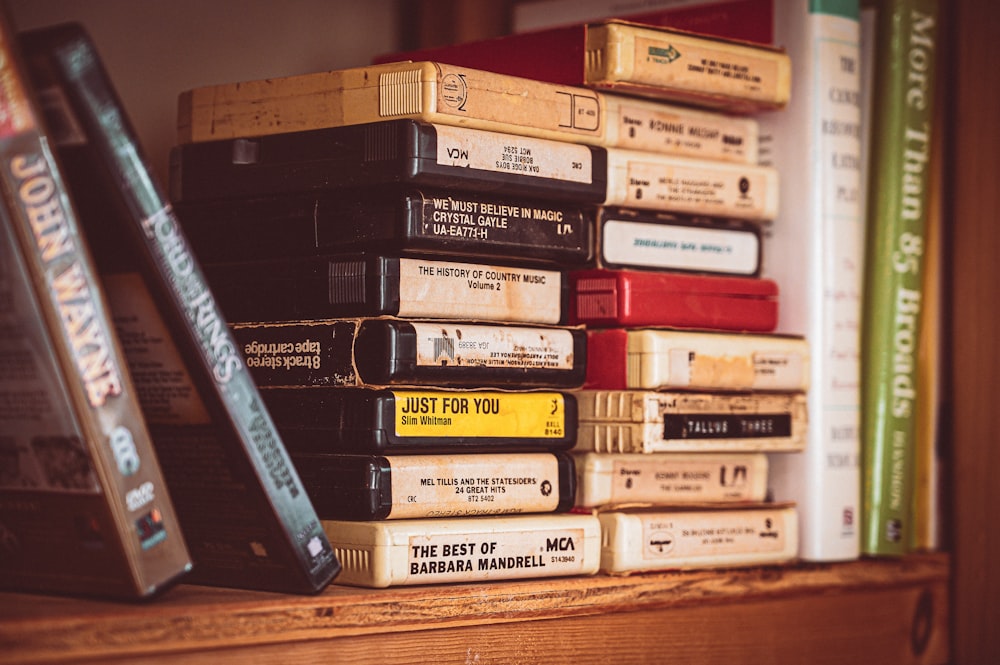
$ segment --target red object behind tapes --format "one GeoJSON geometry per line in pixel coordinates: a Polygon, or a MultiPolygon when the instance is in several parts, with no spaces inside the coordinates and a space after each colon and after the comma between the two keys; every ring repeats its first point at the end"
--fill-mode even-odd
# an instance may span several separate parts
{"type": "Polygon", "coordinates": [[[694,275],[678,273],[593,269],[570,272],[570,323],[601,327],[662,326],[734,331],[771,332],[777,326],[778,304],[778,288],[776,282],[767,279],[694,275]]]}
{"type": "MultiPolygon", "coordinates": [[[[429,60],[568,85],[581,85],[586,55],[586,23],[602,19],[595,18],[576,23],[450,45],[383,54],[373,59],[374,63],[429,60]]],[[[631,22],[694,32],[712,36],[769,45],[773,43],[773,6],[769,0],[731,0],[723,2],[667,7],[641,13],[627,13],[621,17],[631,22]]]]}

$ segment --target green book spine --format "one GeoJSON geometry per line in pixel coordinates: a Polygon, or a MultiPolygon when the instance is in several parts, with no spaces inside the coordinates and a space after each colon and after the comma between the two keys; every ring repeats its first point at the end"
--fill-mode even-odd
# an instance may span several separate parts
{"type": "Polygon", "coordinates": [[[869,168],[868,229],[862,333],[862,385],[863,511],[862,552],[871,555],[897,555],[907,553],[912,528],[912,480],[915,445],[917,394],[916,362],[919,339],[928,196],[938,20],[937,0],[895,0],[876,4],[875,65],[871,157],[869,168]]]}

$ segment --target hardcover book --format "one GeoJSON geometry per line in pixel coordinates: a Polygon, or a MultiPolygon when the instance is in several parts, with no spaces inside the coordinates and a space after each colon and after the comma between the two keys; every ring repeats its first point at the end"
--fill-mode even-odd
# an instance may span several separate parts
{"type": "Polygon", "coordinates": [[[0,103],[0,186],[0,510],[0,586],[19,590],[141,598],[160,592],[191,569],[191,561],[116,332],[112,326],[108,306],[60,169],[51,150],[5,15],[0,17],[0,76],[4,82],[0,103]]]}
{"type": "MultiPolygon", "coordinates": [[[[943,197],[943,160],[944,131],[934,130],[930,158],[924,262],[921,328],[917,362],[917,399],[916,416],[913,509],[914,527],[911,531],[911,548],[916,551],[937,551],[947,545],[945,522],[946,502],[945,481],[948,468],[946,444],[943,434],[950,393],[945,386],[946,367],[944,351],[947,338],[945,319],[946,310],[944,294],[946,272],[944,265],[945,245],[944,226],[946,222],[943,197]]],[[[935,89],[934,127],[944,127],[947,110],[943,101],[947,88],[940,84],[935,89]]]]}
{"type": "Polygon", "coordinates": [[[379,56],[379,62],[432,60],[458,66],[473,67],[515,76],[529,76],[556,84],[578,86],[740,113],[748,113],[784,107],[789,98],[791,67],[787,53],[773,47],[614,19],[598,21],[534,32],[502,36],[490,39],[379,56]]]}
{"type": "Polygon", "coordinates": [[[777,281],[782,296],[776,332],[806,336],[812,355],[809,401],[809,441],[802,455],[773,457],[770,476],[776,499],[796,501],[801,521],[801,557],[810,560],[848,560],[858,557],[860,512],[859,361],[864,222],[859,201],[861,151],[859,26],[856,0],[775,0],[775,40],[786,47],[793,60],[793,99],[783,112],[761,115],[762,161],[779,169],[782,181],[778,214],[765,230],[763,277],[777,281]]]}
{"type": "Polygon", "coordinates": [[[862,344],[863,521],[862,552],[873,555],[899,555],[908,552],[914,527],[912,516],[913,482],[917,412],[917,357],[920,341],[931,144],[932,146],[938,3],[933,0],[901,0],[877,5],[875,19],[875,67],[872,144],[869,171],[871,185],[868,200],[868,254],[866,263],[862,344]]]}
{"type": "Polygon", "coordinates": [[[338,571],[339,564],[277,432],[170,207],[148,167],[140,145],[95,50],[81,26],[70,24],[24,34],[21,41],[34,83],[44,97],[72,192],[80,203],[83,223],[104,271],[114,319],[137,385],[195,562],[192,579],[205,584],[309,593],[322,589],[338,571]]]}

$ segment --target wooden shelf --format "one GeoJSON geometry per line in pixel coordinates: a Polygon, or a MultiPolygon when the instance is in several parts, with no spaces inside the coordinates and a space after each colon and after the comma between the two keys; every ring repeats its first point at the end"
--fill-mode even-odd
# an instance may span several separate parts
{"type": "Polygon", "coordinates": [[[942,553],[896,559],[714,571],[647,574],[624,577],[603,576],[372,590],[333,585],[317,596],[297,596],[186,585],[178,586],[152,602],[141,604],[0,592],[0,663],[141,662],[227,663],[336,661],[365,662],[544,662],[607,663],[611,653],[615,662],[681,658],[684,662],[943,663],[948,661],[949,557],[942,553]]]}
{"type": "MultiPolygon", "coordinates": [[[[911,556],[903,559],[729,571],[583,578],[372,591],[335,586],[312,598],[181,585],[152,603],[134,604],[0,592],[0,663],[167,663],[434,662],[619,662],[806,663],[1000,663],[1000,589],[1000,531],[988,528],[999,500],[996,395],[1000,386],[1000,311],[993,304],[1000,281],[1000,187],[1000,127],[995,118],[1000,99],[994,64],[1000,59],[1000,4],[962,0],[947,6],[949,59],[944,75],[952,89],[947,101],[946,216],[948,222],[945,386],[947,420],[942,424],[950,500],[945,522],[952,554],[911,556]]],[[[485,15],[465,4],[494,6],[494,1],[422,0],[420,30],[442,29],[440,17],[450,11],[477,18],[485,15]]],[[[481,37],[481,22],[461,19],[462,28],[439,39],[481,37]]],[[[128,14],[106,1],[110,14],[128,14]]]]}

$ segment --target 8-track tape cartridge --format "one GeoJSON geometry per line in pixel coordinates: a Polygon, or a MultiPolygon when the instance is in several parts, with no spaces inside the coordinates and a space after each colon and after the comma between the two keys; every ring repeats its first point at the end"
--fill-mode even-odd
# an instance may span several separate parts
{"type": "Polygon", "coordinates": [[[417,321],[383,318],[364,319],[325,319],[232,324],[233,333],[242,348],[246,363],[260,387],[362,386],[398,385],[481,388],[578,388],[584,383],[587,335],[583,329],[545,326],[521,326],[450,321],[417,321]]]}
{"type": "Polygon", "coordinates": [[[568,297],[568,287],[562,271],[526,266],[487,264],[447,261],[389,254],[365,253],[270,261],[218,264],[205,267],[211,286],[229,321],[250,321],[385,316],[558,325],[564,323],[568,297]]]}
{"type": "Polygon", "coordinates": [[[291,452],[379,454],[488,452],[531,452],[565,450],[573,446],[577,436],[577,403],[573,393],[558,391],[509,392],[484,390],[405,390],[339,387],[335,388],[273,389],[262,391],[264,400],[291,452]]]}
{"type": "Polygon", "coordinates": [[[548,264],[564,268],[581,267],[592,258],[593,207],[582,204],[452,190],[398,186],[378,186],[303,194],[208,201],[178,206],[178,213],[190,241],[205,264],[365,250],[417,253],[466,260],[491,260],[497,256],[516,256],[519,261],[548,264]]]}
{"type": "Polygon", "coordinates": [[[296,467],[321,519],[368,520],[455,517],[531,513],[566,512],[573,506],[576,482],[573,457],[564,452],[546,453],[484,453],[449,455],[300,455],[293,457],[296,467]]]}
{"type": "Polygon", "coordinates": [[[186,203],[211,200],[323,191],[370,185],[406,184],[589,203],[601,203],[606,196],[607,154],[603,148],[461,127],[421,123],[410,120],[389,120],[381,122],[293,133],[178,145],[171,151],[170,182],[172,201],[186,203]]]}

